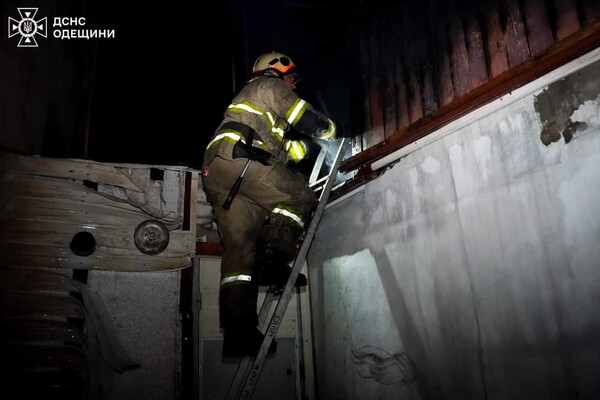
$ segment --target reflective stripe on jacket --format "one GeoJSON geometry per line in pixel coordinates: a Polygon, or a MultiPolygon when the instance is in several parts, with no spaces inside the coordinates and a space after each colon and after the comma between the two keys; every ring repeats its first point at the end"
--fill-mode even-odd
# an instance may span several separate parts
{"type": "Polygon", "coordinates": [[[275,159],[284,162],[289,158],[297,162],[303,157],[302,150],[297,146],[291,146],[281,151],[284,146],[284,134],[290,124],[304,134],[314,137],[328,140],[335,139],[336,128],[335,123],[316,111],[309,103],[299,97],[282,79],[260,76],[249,81],[232,101],[225,112],[223,120],[210,142],[205,154],[205,162],[212,159],[217,154],[230,160],[232,146],[241,137],[234,138],[231,130],[224,131],[220,127],[227,122],[237,122],[248,126],[256,132],[254,144],[271,153],[275,159]],[[285,154],[290,148],[294,153],[285,154]]]}

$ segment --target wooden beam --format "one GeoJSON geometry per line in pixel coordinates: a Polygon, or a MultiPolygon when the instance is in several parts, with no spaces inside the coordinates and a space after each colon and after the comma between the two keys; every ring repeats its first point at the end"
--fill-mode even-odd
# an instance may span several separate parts
{"type": "Polygon", "coordinates": [[[0,153],[0,171],[11,171],[11,172],[79,180],[84,180],[116,186],[137,192],[145,192],[140,187],[118,168],[113,165],[99,162],[84,160],[26,156],[9,153],[0,153]]]}
{"type": "Polygon", "coordinates": [[[219,243],[210,242],[196,242],[196,255],[205,256],[218,256],[218,257],[222,256],[224,252],[224,248],[223,244],[219,243]]]}
{"type": "Polygon", "coordinates": [[[395,133],[384,141],[344,161],[340,167],[340,171],[345,172],[351,171],[377,160],[405,146],[418,140],[476,109],[526,84],[594,49],[600,46],[600,22],[596,22],[563,40],[550,48],[543,54],[538,57],[531,58],[521,64],[478,87],[422,119],[395,133]]]}

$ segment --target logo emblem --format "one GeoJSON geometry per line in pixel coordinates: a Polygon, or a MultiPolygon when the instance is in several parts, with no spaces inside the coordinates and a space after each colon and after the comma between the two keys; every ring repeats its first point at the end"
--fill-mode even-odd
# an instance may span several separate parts
{"type": "Polygon", "coordinates": [[[21,18],[20,22],[8,16],[8,37],[10,38],[20,33],[21,37],[17,47],[39,47],[34,36],[39,35],[45,38],[47,37],[47,18],[45,17],[37,21],[35,20],[35,16],[39,8],[17,8],[21,18]]]}

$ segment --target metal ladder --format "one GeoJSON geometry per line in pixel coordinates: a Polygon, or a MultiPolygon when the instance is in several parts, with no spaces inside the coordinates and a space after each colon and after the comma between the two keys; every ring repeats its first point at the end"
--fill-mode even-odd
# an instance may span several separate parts
{"type": "Polygon", "coordinates": [[[259,314],[259,323],[258,328],[265,333],[265,338],[256,357],[245,357],[241,360],[226,396],[226,400],[250,400],[264,363],[270,345],[276,334],[290,300],[296,279],[302,268],[326,205],[329,195],[334,184],[340,162],[344,155],[348,139],[342,139],[329,174],[321,179],[317,179],[321,166],[325,162],[326,152],[322,149],[318,157],[309,181],[309,185],[316,192],[320,192],[317,206],[294,263],[287,283],[282,292],[278,293],[269,291],[262,304],[259,314]],[[279,299],[267,325],[267,317],[271,314],[273,305],[280,294],[279,299]]]}

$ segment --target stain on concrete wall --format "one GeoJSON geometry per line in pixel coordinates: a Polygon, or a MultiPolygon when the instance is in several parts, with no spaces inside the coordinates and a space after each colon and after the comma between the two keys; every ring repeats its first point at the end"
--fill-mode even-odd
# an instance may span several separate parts
{"type": "Polygon", "coordinates": [[[535,97],[535,108],[543,125],[540,137],[543,144],[547,146],[563,137],[566,144],[572,140],[574,134],[587,128],[585,121],[576,121],[571,118],[573,112],[586,102],[596,100],[600,94],[600,65],[593,64],[570,76],[550,85],[535,97]]]}
{"type": "Polygon", "coordinates": [[[597,372],[600,368],[600,268],[600,216],[595,211],[600,201],[600,105],[598,95],[600,62],[538,92],[523,98],[405,156],[377,180],[370,182],[358,193],[326,209],[309,256],[314,320],[317,385],[322,399],[531,399],[600,398],[597,372]],[[358,362],[356,349],[378,349],[378,353],[359,352],[376,369],[388,358],[373,354],[406,354],[414,364],[414,380],[403,384],[358,362]],[[559,124],[561,137],[569,122],[578,124],[568,145],[545,146],[538,135],[551,120],[559,124]],[[560,86],[562,95],[546,96],[548,89],[560,86]]]}
{"type": "Polygon", "coordinates": [[[360,376],[367,379],[372,379],[384,385],[390,385],[399,382],[403,384],[411,383],[415,378],[416,373],[414,364],[407,354],[403,352],[399,352],[390,354],[376,347],[366,346],[356,349],[351,349],[352,358],[355,365],[358,369],[360,376]]]}

